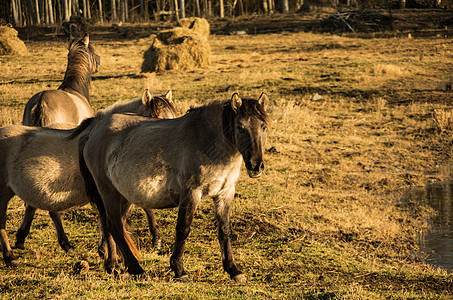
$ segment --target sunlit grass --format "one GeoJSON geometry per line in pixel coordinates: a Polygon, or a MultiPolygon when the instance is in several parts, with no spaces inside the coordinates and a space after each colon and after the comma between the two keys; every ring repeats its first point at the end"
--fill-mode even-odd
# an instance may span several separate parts
{"type": "MultiPolygon", "coordinates": [[[[117,42],[91,41],[101,56],[101,67],[91,84],[91,100],[95,109],[103,108],[118,100],[138,98],[146,87],[153,93],[163,93],[172,88],[177,112],[182,115],[191,107],[216,99],[227,99],[235,92],[245,97],[257,97],[264,90],[271,100],[267,108],[273,120],[269,132],[266,156],[266,175],[257,180],[248,178],[244,170],[238,183],[231,220],[235,237],[233,247],[236,259],[250,281],[245,285],[233,284],[222,269],[211,200],[205,199],[198,210],[186,248],[185,265],[194,283],[182,284],[173,282],[169,262],[175,230],[176,209],[156,211],[164,245],[161,251],[152,250],[144,214],[138,209],[133,217],[144,259],[142,263],[149,277],[143,279],[115,278],[106,274],[96,252],[97,234],[96,213],[89,206],[66,214],[64,222],[70,240],[76,248],[75,254],[65,255],[56,242],[53,226],[46,212],[38,212],[25,250],[19,251],[19,267],[13,270],[0,265],[0,290],[6,298],[96,298],[229,299],[233,298],[262,299],[309,298],[314,299],[447,298],[452,278],[442,270],[435,270],[421,262],[417,253],[416,233],[427,226],[427,217],[432,211],[423,207],[412,210],[401,209],[400,200],[406,188],[444,179],[446,175],[426,172],[451,163],[451,136],[449,128],[437,132],[433,112],[444,108],[450,95],[434,90],[441,78],[448,78],[453,57],[443,46],[452,43],[450,39],[366,39],[304,33],[244,36],[211,36],[212,64],[205,69],[159,74],[139,74],[144,51],[149,47],[150,39],[117,42]],[[87,261],[91,269],[80,274],[74,273],[73,266],[81,260],[87,261]]],[[[1,57],[2,69],[0,76],[0,120],[2,126],[20,123],[25,102],[34,94],[45,89],[57,88],[63,77],[66,61],[66,42],[60,41],[44,46],[37,42],[26,42],[32,56],[20,58],[1,57]]],[[[7,231],[12,243],[24,209],[22,202],[16,198],[9,205],[7,231]]]]}

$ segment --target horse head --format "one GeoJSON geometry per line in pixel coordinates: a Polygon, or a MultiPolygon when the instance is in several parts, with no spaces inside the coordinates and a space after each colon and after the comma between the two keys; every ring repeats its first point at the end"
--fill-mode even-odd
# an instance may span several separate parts
{"type": "Polygon", "coordinates": [[[176,111],[172,101],[172,92],[170,89],[164,96],[152,96],[147,88],[142,97],[142,103],[145,110],[142,115],[151,117],[156,118],[167,119],[171,119],[176,117],[176,111]]]}
{"type": "Polygon", "coordinates": [[[85,58],[88,65],[88,68],[91,73],[97,73],[100,63],[100,56],[96,52],[94,48],[90,43],[89,33],[85,33],[83,37],[79,39],[72,38],[69,42],[69,51],[68,56],[70,62],[74,57],[74,60],[78,60],[82,59],[77,56],[81,56],[85,58]]]}
{"type": "Polygon", "coordinates": [[[243,157],[248,174],[252,178],[256,178],[261,176],[264,170],[264,152],[266,140],[266,130],[270,120],[264,108],[265,104],[268,100],[266,94],[262,93],[258,100],[250,99],[241,99],[236,92],[228,103],[231,108],[234,116],[230,125],[230,139],[236,146],[243,157]]]}

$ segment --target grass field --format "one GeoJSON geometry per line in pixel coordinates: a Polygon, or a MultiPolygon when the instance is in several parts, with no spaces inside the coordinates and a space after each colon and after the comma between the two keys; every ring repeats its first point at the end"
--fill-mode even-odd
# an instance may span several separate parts
{"type": "MultiPolygon", "coordinates": [[[[234,254],[249,281],[245,284],[235,284],[222,269],[211,200],[206,199],[198,209],[186,247],[184,264],[193,282],[185,284],[172,281],[169,259],[174,238],[176,209],[156,211],[163,239],[162,251],[153,250],[143,211],[135,210],[133,224],[144,259],[142,263],[149,276],[140,279],[116,278],[105,273],[97,252],[97,214],[90,206],[65,213],[64,225],[76,252],[66,255],[58,246],[51,220],[46,212],[38,211],[25,250],[15,250],[19,258],[17,268],[8,268],[0,262],[0,297],[6,299],[127,299],[131,298],[192,299],[452,299],[453,275],[422,263],[424,255],[418,251],[418,236],[426,227],[433,211],[421,203],[406,203],[400,199],[408,188],[444,180],[447,175],[439,170],[451,164],[451,145],[453,141],[447,118],[441,126],[433,118],[434,110],[448,114],[452,93],[435,89],[450,78],[453,62],[453,38],[436,36],[425,38],[357,38],[299,32],[237,36],[211,36],[212,64],[207,69],[159,74],[141,74],[140,70],[144,51],[151,45],[151,39],[121,40],[95,39],[91,42],[101,57],[100,71],[94,76],[91,88],[92,103],[96,110],[107,106],[118,100],[138,98],[145,87],[158,94],[172,88],[177,111],[182,115],[190,106],[231,97],[233,91],[248,97],[258,97],[263,90],[270,96],[268,109],[273,121],[269,131],[266,158],[266,176],[250,180],[243,169],[237,188],[232,217],[234,254]],[[83,259],[90,267],[81,271],[75,267],[83,259]]],[[[30,57],[0,57],[0,125],[19,124],[25,104],[32,95],[42,90],[57,88],[64,75],[67,50],[65,41],[36,42],[26,41],[30,57]]],[[[7,230],[11,243],[24,211],[22,200],[14,198],[9,204],[7,230]]]]}

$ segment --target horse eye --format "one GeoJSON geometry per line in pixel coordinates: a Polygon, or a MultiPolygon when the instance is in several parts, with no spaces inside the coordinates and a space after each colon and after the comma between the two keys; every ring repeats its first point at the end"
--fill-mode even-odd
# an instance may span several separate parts
{"type": "Polygon", "coordinates": [[[266,131],[267,129],[267,127],[264,123],[262,126],[263,131],[266,131]]]}

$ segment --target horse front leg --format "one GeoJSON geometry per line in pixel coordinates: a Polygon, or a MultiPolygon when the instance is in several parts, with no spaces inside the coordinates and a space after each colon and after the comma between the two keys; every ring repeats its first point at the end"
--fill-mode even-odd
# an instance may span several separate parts
{"type": "Polygon", "coordinates": [[[230,220],[231,206],[234,195],[234,186],[233,188],[221,196],[214,198],[214,202],[215,208],[216,218],[218,225],[218,238],[221,250],[222,258],[222,262],[224,270],[229,274],[232,279],[238,282],[246,282],[246,276],[240,271],[235,262],[232,251],[231,242],[231,231],[230,220]]]}
{"type": "Polygon", "coordinates": [[[25,210],[23,218],[21,223],[20,226],[16,232],[16,239],[15,248],[20,249],[25,249],[24,243],[26,238],[29,234],[34,215],[37,209],[27,204],[25,210]]]}
{"type": "Polygon", "coordinates": [[[160,236],[159,227],[156,220],[153,210],[148,209],[144,209],[145,212],[147,217],[148,223],[149,228],[153,238],[152,239],[153,247],[158,250],[160,250],[162,244],[160,236]]]}
{"type": "Polygon", "coordinates": [[[49,214],[54,224],[56,231],[58,242],[62,249],[66,252],[73,250],[73,248],[70,244],[66,234],[65,233],[62,223],[61,217],[61,213],[49,211],[49,214]]]}
{"type": "Polygon", "coordinates": [[[190,227],[192,223],[196,208],[201,198],[201,192],[197,191],[191,191],[182,196],[180,202],[178,213],[177,223],[176,228],[176,235],[174,247],[173,252],[170,259],[170,265],[175,274],[175,279],[184,282],[190,281],[190,279],[184,270],[183,261],[183,257],[185,242],[190,232],[190,227]]]}
{"type": "Polygon", "coordinates": [[[14,194],[9,188],[5,187],[0,192],[0,243],[2,247],[2,251],[5,263],[8,267],[14,265],[13,262],[16,258],[14,255],[11,247],[9,241],[6,231],[6,219],[7,207],[8,203],[14,194]]]}

